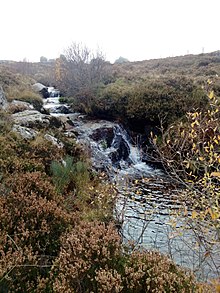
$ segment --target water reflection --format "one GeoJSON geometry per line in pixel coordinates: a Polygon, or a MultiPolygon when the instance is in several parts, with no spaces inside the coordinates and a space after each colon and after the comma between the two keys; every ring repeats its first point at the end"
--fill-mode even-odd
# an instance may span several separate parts
{"type": "Polygon", "coordinates": [[[193,270],[199,280],[205,280],[219,277],[220,273],[220,246],[212,240],[217,237],[210,231],[208,227],[201,226],[201,224],[191,220],[188,204],[185,200],[180,198],[180,192],[165,178],[161,178],[152,177],[139,180],[134,180],[133,184],[119,185],[120,195],[117,202],[116,211],[117,217],[122,223],[122,231],[124,242],[133,241],[135,246],[142,247],[146,249],[156,249],[167,255],[178,264],[193,270]],[[182,216],[177,218],[177,214],[181,209],[183,212],[182,216]]]}

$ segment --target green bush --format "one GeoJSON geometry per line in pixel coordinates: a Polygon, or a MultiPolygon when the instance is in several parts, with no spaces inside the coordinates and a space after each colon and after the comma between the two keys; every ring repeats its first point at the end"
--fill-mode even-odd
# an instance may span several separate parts
{"type": "Polygon", "coordinates": [[[189,111],[195,109],[201,108],[206,106],[208,99],[202,87],[194,84],[193,80],[182,77],[178,77],[174,78],[155,78],[131,81],[121,78],[115,82],[101,88],[97,93],[97,97],[92,99],[79,97],[79,98],[76,97],[73,106],[74,109],[81,111],[96,117],[113,119],[117,119],[132,126],[139,123],[144,125],[148,124],[159,125],[163,121],[165,127],[177,120],[189,111]]]}
{"type": "Polygon", "coordinates": [[[83,162],[79,161],[75,163],[74,162],[73,158],[69,156],[68,156],[64,158],[62,162],[53,161],[51,164],[51,171],[53,179],[53,181],[59,193],[62,193],[65,189],[68,190],[71,188],[74,189],[74,188],[79,192],[82,187],[87,184],[89,179],[88,166],[83,162]]]}

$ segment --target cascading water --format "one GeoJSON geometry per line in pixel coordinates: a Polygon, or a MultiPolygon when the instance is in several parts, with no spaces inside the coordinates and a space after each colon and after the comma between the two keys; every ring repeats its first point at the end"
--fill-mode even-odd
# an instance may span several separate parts
{"type": "Polygon", "coordinates": [[[86,121],[81,123],[75,128],[78,132],[78,142],[89,147],[91,154],[92,162],[94,167],[108,171],[110,177],[115,179],[115,180],[139,178],[146,176],[154,176],[156,171],[141,160],[141,150],[136,146],[132,145],[130,137],[123,127],[113,122],[105,121],[86,121]]]}
{"type": "Polygon", "coordinates": [[[112,143],[112,147],[116,149],[120,149],[120,144],[122,144],[126,154],[126,156],[124,156],[124,152],[122,155],[119,162],[118,163],[117,169],[114,170],[118,181],[127,180],[137,178],[141,178],[147,176],[153,176],[157,174],[155,173],[160,173],[160,171],[152,168],[142,161],[141,150],[141,148],[137,145],[133,145],[131,141],[131,139],[126,131],[123,127],[119,125],[115,125],[114,130],[114,139],[112,143]]]}

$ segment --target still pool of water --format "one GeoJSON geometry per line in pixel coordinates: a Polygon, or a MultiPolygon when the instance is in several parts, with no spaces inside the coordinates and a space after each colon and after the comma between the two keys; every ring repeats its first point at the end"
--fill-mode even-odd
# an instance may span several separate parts
{"type": "Polygon", "coordinates": [[[191,221],[189,208],[185,216],[177,218],[177,212],[187,206],[187,202],[180,199],[179,191],[172,186],[169,181],[161,177],[152,177],[139,180],[134,180],[132,184],[123,185],[121,182],[119,187],[120,195],[117,201],[116,210],[116,217],[122,223],[121,232],[125,243],[132,241],[135,248],[143,248],[149,250],[155,249],[169,256],[173,261],[182,266],[193,270],[199,280],[206,280],[219,277],[220,273],[220,248],[219,243],[215,243],[211,240],[216,239],[215,233],[199,225],[195,225],[195,221],[191,221]]]}

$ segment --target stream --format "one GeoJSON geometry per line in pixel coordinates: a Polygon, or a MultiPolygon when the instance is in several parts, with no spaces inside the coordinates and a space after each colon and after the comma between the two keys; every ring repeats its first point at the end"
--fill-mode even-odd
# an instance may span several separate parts
{"type": "Polygon", "coordinates": [[[67,131],[67,135],[73,131],[77,134],[77,140],[89,153],[91,157],[93,167],[98,170],[103,170],[108,172],[110,180],[117,186],[119,194],[115,209],[115,217],[121,223],[121,233],[125,243],[132,242],[134,247],[148,249],[155,249],[167,255],[176,263],[192,270],[200,280],[204,281],[219,277],[220,273],[220,248],[217,242],[213,241],[216,237],[215,233],[203,226],[203,230],[194,225],[194,221],[190,222],[190,209],[188,209],[186,214],[176,220],[176,215],[180,207],[187,207],[187,203],[180,198],[179,191],[172,183],[170,179],[160,170],[149,166],[142,161],[142,156],[141,149],[133,144],[128,134],[122,126],[113,122],[102,120],[88,120],[85,116],[78,113],[68,113],[68,106],[59,104],[59,98],[47,98],[44,104],[45,109],[49,110],[51,115],[68,117],[72,122],[74,128],[67,131]],[[59,113],[62,108],[63,113],[59,113]]]}

